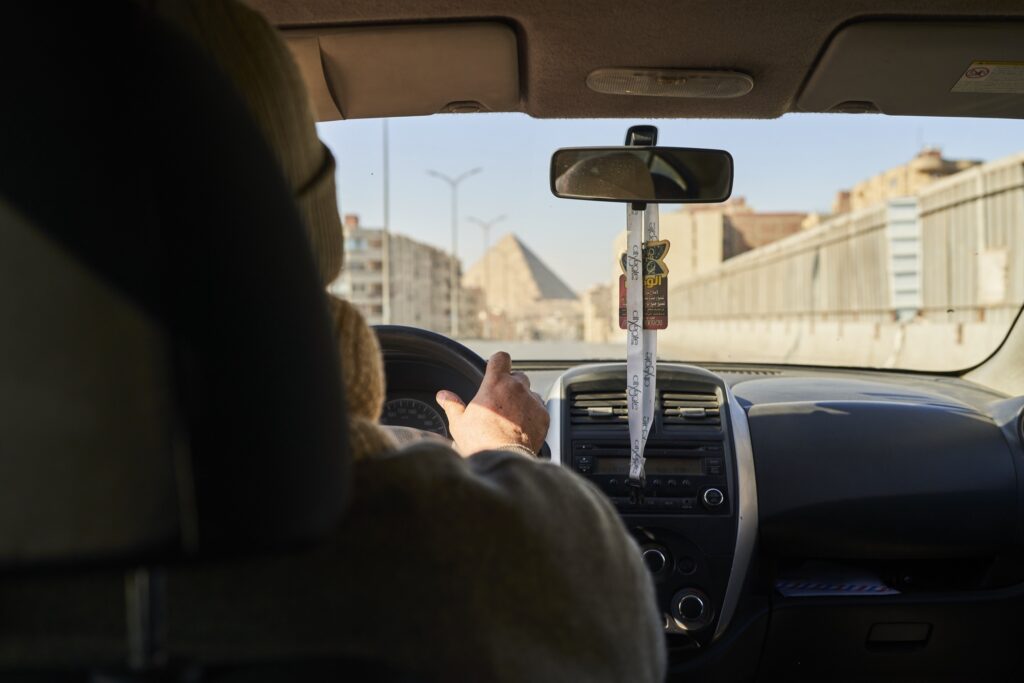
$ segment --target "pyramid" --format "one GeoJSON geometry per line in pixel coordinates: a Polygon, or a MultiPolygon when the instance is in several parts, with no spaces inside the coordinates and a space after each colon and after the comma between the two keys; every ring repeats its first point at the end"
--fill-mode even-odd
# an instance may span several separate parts
{"type": "Polygon", "coordinates": [[[486,306],[491,312],[517,314],[527,312],[539,303],[551,301],[576,301],[578,297],[539,257],[511,232],[489,249],[466,273],[463,279],[464,286],[480,288],[483,292],[486,306]]]}

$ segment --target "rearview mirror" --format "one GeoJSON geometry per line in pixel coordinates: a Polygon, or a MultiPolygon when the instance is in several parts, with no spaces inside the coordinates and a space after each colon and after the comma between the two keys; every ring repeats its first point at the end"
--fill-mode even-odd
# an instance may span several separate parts
{"type": "Polygon", "coordinates": [[[731,195],[733,176],[733,159],[727,151],[706,149],[658,147],[591,147],[560,149],[553,154],[551,168],[551,190],[554,195],[562,198],[641,203],[709,203],[725,201],[731,195]]]}

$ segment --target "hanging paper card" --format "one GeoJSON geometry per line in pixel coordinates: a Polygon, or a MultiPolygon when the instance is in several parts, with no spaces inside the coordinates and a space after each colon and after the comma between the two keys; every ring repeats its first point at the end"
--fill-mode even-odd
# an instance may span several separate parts
{"type": "Polygon", "coordinates": [[[644,264],[644,329],[666,329],[668,321],[668,268],[664,260],[670,248],[670,242],[666,240],[644,242],[643,254],[644,264]]]}
{"type": "MultiPolygon", "coordinates": [[[[664,260],[670,248],[670,242],[666,240],[659,240],[644,243],[643,248],[644,321],[643,329],[655,330],[666,329],[668,322],[668,268],[664,260]]],[[[619,279],[619,329],[626,329],[626,277],[624,273],[619,279]]],[[[625,273],[626,267],[626,254],[620,255],[620,265],[625,273]]]]}

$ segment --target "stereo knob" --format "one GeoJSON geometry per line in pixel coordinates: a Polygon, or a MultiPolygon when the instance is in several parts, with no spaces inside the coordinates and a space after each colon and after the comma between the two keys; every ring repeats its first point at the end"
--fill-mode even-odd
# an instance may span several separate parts
{"type": "Polygon", "coordinates": [[[642,552],[642,558],[649,571],[654,574],[657,574],[664,570],[668,563],[668,560],[665,551],[657,547],[652,546],[645,548],[642,552]]]}
{"type": "Polygon", "coordinates": [[[697,588],[684,588],[675,594],[670,604],[673,617],[677,626],[683,630],[692,632],[701,630],[708,626],[713,620],[713,609],[707,596],[697,588]]]}
{"type": "Polygon", "coordinates": [[[724,494],[717,488],[709,488],[704,491],[702,498],[705,505],[709,508],[714,508],[723,504],[724,500],[724,494]]]}
{"type": "Polygon", "coordinates": [[[706,607],[702,598],[695,594],[687,594],[678,600],[677,608],[681,617],[686,621],[696,621],[702,618],[705,612],[706,607]]]}

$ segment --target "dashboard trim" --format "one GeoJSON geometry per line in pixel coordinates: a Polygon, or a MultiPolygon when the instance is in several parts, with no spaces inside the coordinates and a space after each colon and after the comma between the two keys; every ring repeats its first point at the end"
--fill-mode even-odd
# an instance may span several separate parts
{"type": "Polygon", "coordinates": [[[731,433],[733,438],[736,465],[737,509],[737,528],[734,554],[720,616],[713,638],[715,641],[724,634],[735,613],[751,563],[758,531],[758,516],[757,491],[752,444],[746,412],[736,399],[730,387],[726,386],[725,390],[729,407],[731,433]]]}
{"type": "Polygon", "coordinates": [[[563,379],[571,370],[564,373],[559,374],[549,390],[545,403],[549,417],[549,429],[547,441],[550,451],[550,462],[562,465],[562,410],[565,399],[565,383],[563,379]]]}

